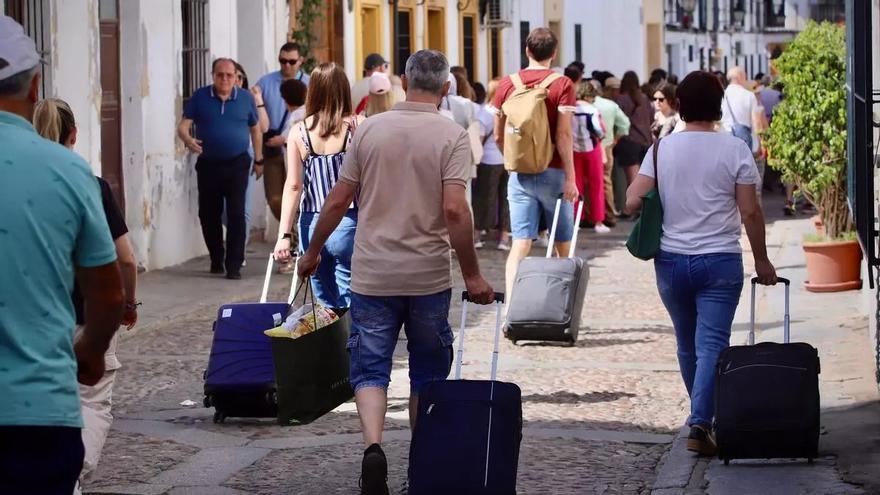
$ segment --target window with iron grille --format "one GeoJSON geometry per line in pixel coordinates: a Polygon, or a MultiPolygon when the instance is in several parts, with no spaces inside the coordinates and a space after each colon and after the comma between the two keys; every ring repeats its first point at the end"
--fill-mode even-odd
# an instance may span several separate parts
{"type": "MultiPolygon", "coordinates": [[[[51,36],[49,28],[50,13],[48,0],[5,0],[5,14],[12,18],[23,26],[25,33],[35,42],[36,48],[42,59],[48,62],[50,58],[51,36]]],[[[41,79],[40,98],[51,96],[51,71],[49,65],[41,64],[41,79]]]]}
{"type": "Polygon", "coordinates": [[[781,28],[785,27],[785,0],[765,0],[765,26],[773,28],[781,28]]]}
{"type": "Polygon", "coordinates": [[[208,84],[209,80],[209,66],[208,19],[208,0],[182,0],[182,16],[183,32],[182,55],[182,67],[183,83],[182,92],[184,99],[188,99],[197,89],[208,84]]]}

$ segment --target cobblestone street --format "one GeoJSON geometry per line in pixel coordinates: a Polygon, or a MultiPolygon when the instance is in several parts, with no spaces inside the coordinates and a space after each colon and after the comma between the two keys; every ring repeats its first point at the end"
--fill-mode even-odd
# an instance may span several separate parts
{"type": "MultiPolygon", "coordinates": [[[[522,388],[525,425],[519,470],[520,493],[649,493],[659,461],[686,415],[686,394],[680,382],[674,352],[674,336],[656,292],[651,264],[635,262],[622,246],[626,225],[606,237],[582,234],[578,254],[590,258],[591,275],[584,315],[586,325],[575,348],[549,344],[502,342],[498,379],[515,382],[522,388]]],[[[100,493],[354,493],[357,489],[361,448],[359,424],[352,401],[310,425],[282,428],[270,420],[230,419],[219,425],[212,423],[212,410],[201,408],[202,377],[211,345],[211,323],[217,310],[207,307],[168,321],[161,321],[127,335],[119,349],[122,362],[114,399],[115,423],[96,477],[85,491],[100,493]],[[197,403],[196,407],[180,406],[186,399],[197,403]]],[[[389,483],[392,489],[403,485],[409,438],[406,403],[408,389],[405,342],[399,345],[392,379],[386,441],[391,471],[389,483]]],[[[495,311],[474,308],[469,312],[464,377],[487,378],[495,311]]],[[[502,287],[505,253],[487,249],[481,251],[482,268],[496,288],[502,287]]],[[[262,263],[254,253],[245,277],[258,280],[262,263]]],[[[204,278],[202,291],[228,282],[204,278]]],[[[449,317],[454,326],[460,319],[460,307],[456,302],[449,317]]],[[[239,299],[256,299],[255,292],[239,294],[239,299]]],[[[283,297],[282,280],[277,280],[276,296],[283,297]]]]}

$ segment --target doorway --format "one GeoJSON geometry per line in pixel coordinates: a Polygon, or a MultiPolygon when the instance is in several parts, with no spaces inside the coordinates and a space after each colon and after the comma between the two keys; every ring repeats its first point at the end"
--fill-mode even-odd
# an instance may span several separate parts
{"type": "Polygon", "coordinates": [[[429,8],[427,11],[427,47],[430,49],[445,52],[446,48],[445,43],[445,11],[441,8],[429,8]]]}
{"type": "Polygon", "coordinates": [[[119,10],[118,0],[100,0],[99,5],[100,33],[100,57],[102,94],[101,107],[101,177],[108,182],[118,204],[123,211],[125,207],[124,185],[122,165],[120,75],[119,10]]]}

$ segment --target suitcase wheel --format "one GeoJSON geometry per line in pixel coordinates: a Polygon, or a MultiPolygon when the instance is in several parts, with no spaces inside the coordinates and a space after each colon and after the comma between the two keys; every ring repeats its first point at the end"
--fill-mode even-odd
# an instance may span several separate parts
{"type": "Polygon", "coordinates": [[[726,458],[724,460],[723,458],[724,465],[727,466],[729,465],[730,461],[730,459],[726,458]]]}
{"type": "Polygon", "coordinates": [[[226,417],[225,413],[219,411],[214,412],[213,421],[216,424],[221,424],[225,421],[226,417]]]}
{"type": "Polygon", "coordinates": [[[813,465],[814,463],[814,459],[812,458],[808,458],[807,461],[809,465],[813,465]]]}
{"type": "Polygon", "coordinates": [[[205,408],[209,408],[212,407],[212,403],[211,398],[209,395],[205,395],[204,399],[203,400],[203,404],[205,408]]]}
{"type": "Polygon", "coordinates": [[[266,393],[264,398],[268,406],[273,406],[277,405],[277,394],[275,391],[271,391],[266,393]]]}

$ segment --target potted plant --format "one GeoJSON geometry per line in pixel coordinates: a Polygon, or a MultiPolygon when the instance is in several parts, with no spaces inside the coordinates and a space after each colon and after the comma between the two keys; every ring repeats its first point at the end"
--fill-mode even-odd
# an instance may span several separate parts
{"type": "Polygon", "coordinates": [[[847,202],[846,169],[846,103],[845,84],[846,64],[845,31],[843,27],[829,23],[810,22],[774,63],[786,96],[775,109],[772,124],[764,133],[769,165],[781,173],[784,181],[796,184],[800,191],[817,209],[825,235],[814,234],[803,239],[808,276],[806,287],[809,291],[824,292],[857,289],[861,287],[860,272],[861,249],[853,232],[853,224],[847,202]]]}

